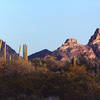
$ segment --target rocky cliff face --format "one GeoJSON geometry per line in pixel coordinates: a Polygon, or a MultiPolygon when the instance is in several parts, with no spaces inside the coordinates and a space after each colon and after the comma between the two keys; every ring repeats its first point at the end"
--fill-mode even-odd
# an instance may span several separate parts
{"type": "Polygon", "coordinates": [[[93,36],[91,36],[90,41],[89,39],[88,45],[91,45],[100,44],[100,29],[99,28],[97,29],[96,30],[93,36]]]}
{"type": "Polygon", "coordinates": [[[90,39],[88,43],[88,44],[93,50],[95,54],[99,59],[100,57],[100,29],[99,28],[97,29],[96,30],[94,34],[90,39]]]}
{"type": "Polygon", "coordinates": [[[60,47],[56,50],[54,51],[52,55],[57,57],[58,58],[62,61],[63,61],[73,58],[74,56],[77,57],[81,54],[85,54],[83,55],[91,59],[94,59],[96,57],[91,47],[87,45],[78,44],[76,39],[67,39],[65,43],[60,47]]]}
{"type": "Polygon", "coordinates": [[[91,59],[95,59],[96,57],[100,59],[100,30],[98,27],[95,32],[91,38],[90,37],[89,41],[87,45],[83,45],[79,44],[78,43],[76,39],[67,39],[65,43],[63,45],[53,52],[53,55],[57,57],[58,59],[59,57],[61,61],[65,61],[64,60],[72,58],[74,56],[78,57],[80,53],[81,54],[85,54],[83,55],[91,59]]]}

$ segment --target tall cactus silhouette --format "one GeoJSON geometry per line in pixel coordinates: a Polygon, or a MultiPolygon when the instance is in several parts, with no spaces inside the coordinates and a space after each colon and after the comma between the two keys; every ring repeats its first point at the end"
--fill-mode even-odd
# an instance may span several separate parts
{"type": "Polygon", "coordinates": [[[77,63],[77,58],[74,56],[72,60],[72,63],[75,67],[77,63]]]}
{"type": "Polygon", "coordinates": [[[5,40],[4,52],[4,61],[6,61],[6,42],[5,40]]]}
{"type": "Polygon", "coordinates": [[[0,42],[0,50],[1,52],[2,41],[1,39],[0,42]]]}
{"type": "Polygon", "coordinates": [[[20,60],[21,52],[21,45],[19,48],[19,55],[18,59],[20,60]]]}
{"type": "Polygon", "coordinates": [[[27,48],[28,48],[26,44],[24,45],[23,46],[23,57],[26,62],[28,59],[27,52],[27,48]]]}
{"type": "Polygon", "coordinates": [[[12,59],[11,54],[9,57],[9,61],[13,60],[12,59]]]}

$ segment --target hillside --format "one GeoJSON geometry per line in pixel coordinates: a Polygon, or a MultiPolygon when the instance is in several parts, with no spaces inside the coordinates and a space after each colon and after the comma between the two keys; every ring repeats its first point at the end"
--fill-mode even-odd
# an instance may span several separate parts
{"type": "Polygon", "coordinates": [[[43,58],[48,55],[51,55],[52,52],[46,49],[43,50],[38,52],[37,52],[33,54],[28,57],[29,59],[30,60],[34,58],[43,58]]]}
{"type": "MultiPolygon", "coordinates": [[[[8,45],[6,45],[6,56],[8,60],[11,55],[12,59],[16,59],[18,56],[18,55],[14,49],[13,49],[8,45]]],[[[3,40],[2,43],[0,53],[0,57],[3,57],[4,53],[5,42],[3,40]]]]}

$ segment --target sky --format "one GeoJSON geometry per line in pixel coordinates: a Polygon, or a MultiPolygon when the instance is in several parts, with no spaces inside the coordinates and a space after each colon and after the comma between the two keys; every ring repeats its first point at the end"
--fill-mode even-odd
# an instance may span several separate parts
{"type": "Polygon", "coordinates": [[[93,35],[95,30],[100,27],[100,11],[99,13],[100,7],[100,0],[0,0],[0,39],[1,39],[7,42],[8,46],[9,44],[18,54],[18,49],[20,45],[27,44],[28,46],[28,53],[29,55],[33,53],[37,52],[43,49],[48,49],[52,51],[56,49],[64,43],[66,39],[70,38],[74,38],[77,39],[80,44],[84,44],[84,45],[88,43],[89,38],[93,35]]]}

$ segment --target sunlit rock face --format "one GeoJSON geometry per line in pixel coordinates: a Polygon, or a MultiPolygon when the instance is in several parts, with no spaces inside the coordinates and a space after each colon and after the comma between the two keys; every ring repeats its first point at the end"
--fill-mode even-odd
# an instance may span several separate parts
{"type": "Polygon", "coordinates": [[[70,59],[74,57],[74,56],[77,57],[81,54],[85,54],[83,55],[91,59],[93,59],[95,58],[95,55],[91,47],[87,45],[83,45],[78,43],[76,39],[72,39],[71,37],[71,39],[67,39],[63,45],[53,52],[54,57],[55,56],[62,61],[65,61],[70,59]]]}
{"type": "Polygon", "coordinates": [[[76,46],[77,44],[77,40],[75,39],[70,38],[72,39],[67,39],[64,44],[60,47],[60,50],[65,50],[70,47],[70,48],[76,46]]]}
{"type": "Polygon", "coordinates": [[[100,29],[99,28],[97,29],[96,30],[94,34],[90,39],[88,43],[89,46],[92,47],[93,50],[96,56],[100,58],[100,29]]]}
{"type": "Polygon", "coordinates": [[[77,40],[72,38],[71,39],[67,39],[65,42],[65,44],[77,44],[77,40]]]}
{"type": "Polygon", "coordinates": [[[97,29],[96,30],[94,34],[90,39],[88,44],[90,45],[99,44],[100,44],[100,29],[99,28],[97,29]]]}

